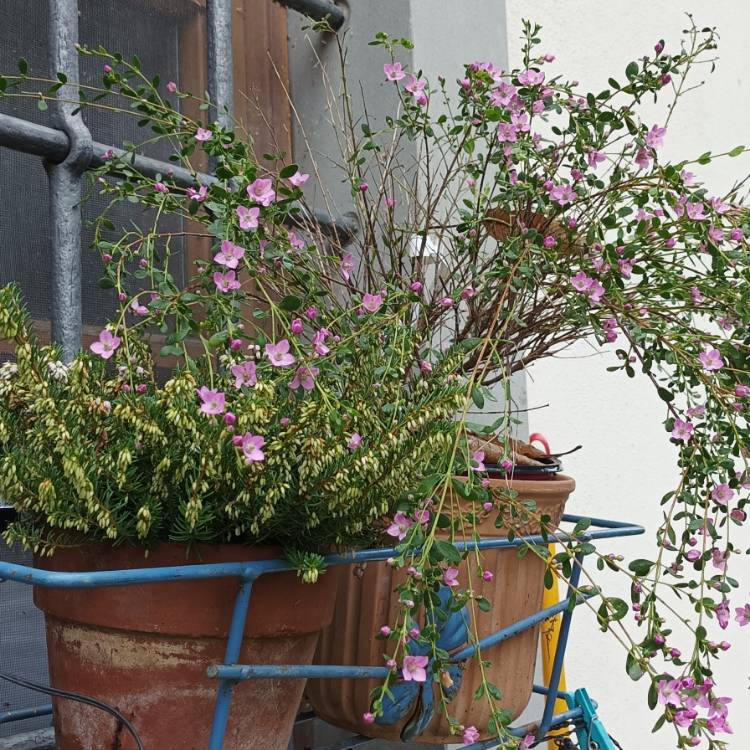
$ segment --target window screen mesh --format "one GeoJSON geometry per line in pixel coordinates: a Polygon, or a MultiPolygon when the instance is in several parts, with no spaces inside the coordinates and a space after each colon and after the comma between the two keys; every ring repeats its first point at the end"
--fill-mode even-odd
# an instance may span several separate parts
{"type": "MultiPolygon", "coordinates": [[[[47,180],[41,158],[0,148],[0,284],[15,281],[20,284],[33,318],[44,320],[50,318],[52,269],[47,180]]],[[[186,24],[193,22],[201,11],[198,4],[185,0],[79,0],[79,42],[92,47],[103,45],[107,50],[121,52],[128,59],[138,55],[144,72],[180,83],[181,35],[186,24]]],[[[4,0],[0,5],[0,71],[13,72],[20,57],[28,59],[30,75],[50,76],[46,39],[48,18],[47,0],[4,0]]],[[[105,208],[108,198],[98,196],[88,180],[84,180],[82,213],[83,319],[84,325],[101,326],[113,308],[113,292],[98,288],[97,281],[103,275],[99,253],[90,249],[93,233],[86,225],[105,208]]],[[[147,129],[137,127],[137,117],[90,108],[84,111],[84,118],[95,141],[114,146],[144,141],[152,135],[147,129]]],[[[49,113],[39,111],[34,100],[4,98],[0,103],[2,113],[50,125],[49,113]]],[[[149,216],[133,205],[117,206],[110,216],[116,227],[133,225],[148,226],[149,216]]],[[[95,57],[80,57],[82,85],[100,85],[103,61],[95,57]]],[[[172,249],[177,251],[172,271],[178,281],[185,278],[179,243],[172,243],[172,249]]],[[[168,150],[164,144],[154,144],[143,149],[150,156],[166,161],[168,150]]],[[[162,231],[179,231],[179,220],[168,218],[159,223],[162,231]]],[[[199,60],[205,60],[205,49],[194,51],[199,60]]]]}

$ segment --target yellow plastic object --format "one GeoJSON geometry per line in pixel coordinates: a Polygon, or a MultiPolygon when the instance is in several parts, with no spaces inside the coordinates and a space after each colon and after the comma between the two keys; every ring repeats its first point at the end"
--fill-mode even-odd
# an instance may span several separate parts
{"type": "MultiPolygon", "coordinates": [[[[544,685],[549,687],[554,658],[558,642],[561,615],[557,615],[543,623],[541,630],[541,643],[543,674],[544,685]]],[[[558,581],[555,577],[552,588],[544,590],[543,609],[558,603],[560,599],[559,594],[558,581]]],[[[569,709],[565,700],[558,698],[555,704],[555,715],[564,712],[569,709]]],[[[561,674],[559,688],[562,692],[566,690],[565,673],[564,667],[561,674]]],[[[554,556],[557,552],[553,543],[549,548],[550,555],[554,556]]],[[[555,750],[556,746],[551,741],[547,744],[548,750],[555,750]]],[[[549,734],[554,735],[564,733],[564,730],[552,730],[549,734]]]]}

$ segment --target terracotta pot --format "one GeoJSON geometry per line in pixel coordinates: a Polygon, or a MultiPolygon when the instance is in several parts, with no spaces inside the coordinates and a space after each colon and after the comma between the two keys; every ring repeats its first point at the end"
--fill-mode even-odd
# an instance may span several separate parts
{"type": "MultiPolygon", "coordinates": [[[[91,589],[35,588],[35,604],[45,612],[51,685],[91,696],[118,708],[136,728],[147,750],[207,750],[218,681],[205,677],[208,665],[222,663],[238,578],[91,589]]],[[[311,663],[321,629],[330,623],[336,594],[338,569],[331,569],[314,585],[302,584],[294,572],[263,575],[253,586],[241,663],[311,663]]],[[[286,750],[305,680],[246,680],[235,687],[224,750],[286,750]]],[[[36,559],[38,567],[60,571],[93,571],[265,559],[278,556],[279,550],[231,545],[196,545],[188,552],[184,545],[164,544],[152,549],[146,559],[143,549],[92,545],[58,551],[52,559],[36,559]]],[[[134,741],[107,713],[74,701],[54,700],[54,723],[58,750],[134,750],[134,741]]]]}
{"type": "MultiPolygon", "coordinates": [[[[393,571],[386,563],[370,563],[342,570],[333,623],[322,633],[315,659],[318,664],[383,665],[387,642],[374,638],[380,627],[396,620],[399,600],[393,589],[405,579],[403,571],[393,571]]],[[[477,631],[482,638],[540,610],[543,602],[545,563],[532,552],[520,558],[516,549],[483,551],[483,565],[495,574],[491,582],[473,580],[474,590],[493,604],[490,613],[478,612],[477,631]]],[[[367,736],[399,741],[412,716],[408,715],[391,725],[363,723],[362,716],[370,706],[369,692],[380,684],[376,681],[360,680],[311,680],[305,690],[318,715],[330,723],[367,736]]],[[[527,705],[532,690],[539,632],[537,626],[483,652],[483,658],[491,662],[487,678],[503,692],[501,707],[517,717],[527,705]]],[[[551,517],[553,525],[559,523],[566,500],[575,487],[574,480],[562,474],[547,480],[513,480],[509,485],[519,493],[518,500],[534,500],[540,513],[551,517]]],[[[451,715],[465,726],[473,725],[482,731],[488,725],[490,714],[486,700],[473,700],[474,692],[481,683],[477,659],[471,658],[465,662],[459,691],[450,704],[451,715]]],[[[437,712],[424,731],[408,739],[429,743],[448,743],[457,741],[444,717],[437,712]]],[[[478,527],[483,538],[506,536],[505,530],[494,528],[494,518],[489,518],[478,527]]],[[[538,524],[530,522],[522,530],[523,534],[539,532],[538,524]]],[[[507,486],[506,480],[492,480],[493,484],[507,486]]],[[[465,585],[465,573],[462,569],[461,585],[465,585]]]]}

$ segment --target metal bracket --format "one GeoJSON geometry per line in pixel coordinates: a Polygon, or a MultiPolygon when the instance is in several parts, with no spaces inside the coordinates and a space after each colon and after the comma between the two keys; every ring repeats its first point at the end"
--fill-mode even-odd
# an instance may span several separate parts
{"type": "Polygon", "coordinates": [[[616,750],[614,743],[598,717],[596,711],[597,705],[591,698],[585,688],[581,688],[574,691],[572,698],[568,697],[568,704],[571,709],[578,707],[581,711],[581,721],[575,726],[580,750],[616,750]]]}

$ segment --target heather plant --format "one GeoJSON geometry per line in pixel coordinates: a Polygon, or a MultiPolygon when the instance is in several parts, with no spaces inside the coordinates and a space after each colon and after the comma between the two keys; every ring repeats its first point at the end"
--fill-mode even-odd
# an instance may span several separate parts
{"type": "MultiPolygon", "coordinates": [[[[152,136],[171,145],[174,166],[195,177],[188,188],[172,175],[145,176],[127,150],[108,153],[92,184],[113,199],[142,205],[155,217],[147,226],[121,229],[104,214],[97,224],[96,243],[119,311],[87,352],[63,364],[55,348],[37,344],[14,288],[0,297],[0,333],[16,345],[17,362],[4,365],[0,382],[1,488],[22,513],[5,537],[44,552],[77,541],[235,541],[283,544],[310,581],[321,569],[319,553],[333,546],[394,542],[393,566],[406,568],[399,619],[381,630],[390,676],[373,696],[364,719],[377,721],[396,681],[432,682],[438,708],[450,717],[449,655],[437,647],[437,628],[415,626],[418,619],[434,623],[440,608],[481,610],[493,605],[457,582],[460,566],[476,578],[491,576],[477,550],[461,551],[455,542],[475,540],[477,520],[491,515],[512,531],[534,518],[551,542],[559,532],[531,507],[516,501],[514,489],[490,490],[483,455],[468,448],[469,411],[493,399],[498,383],[506,397],[493,426],[508,452],[499,464],[512,479],[513,405],[509,376],[583,338],[616,351],[619,375],[648,378],[664,403],[664,438],[678,447],[678,485],[658,502],[664,509],[652,559],[622,560],[585,541],[586,522],[573,529],[573,544],[553,555],[536,544],[520,550],[546,560],[548,579],[569,578],[576,553],[624,575],[631,602],[588,585],[584,591],[600,625],[624,645],[629,678],[649,681],[648,704],[675,730],[677,747],[723,748],[729,708],[713,682],[713,663],[730,645],[716,640],[732,616],[741,626],[750,623],[750,611],[729,571],[746,523],[750,332],[749,219],[739,182],[724,195],[712,195],[699,178],[701,165],[746,151],[694,155],[674,163],[661,157],[673,111],[692,86],[695,69],[714,63],[715,32],[690,27],[681,49],[656,48],[594,93],[549,72],[553,57],[540,51],[539,27],[524,26],[524,68],[506,72],[485,61],[468,64],[456,88],[443,79],[431,84],[397,58],[410,43],[380,33],[372,44],[385,52],[384,76],[397,91],[398,108],[381,123],[362,115],[346,84],[328,93],[360,232],[322,231],[304,200],[305,174],[283,154],[258,155],[235,131],[187,118],[179,109],[191,95],[146,76],[138,63],[98,49],[104,68],[103,87],[82,90],[82,105],[135,112],[152,136]],[[161,221],[176,214],[212,243],[211,257],[197,262],[184,286],[171,273],[179,236],[161,221]],[[638,112],[646,99],[664,103],[660,121],[642,121],[638,112]],[[197,170],[207,156],[214,165],[210,179],[197,170]],[[414,645],[428,646],[429,656],[411,653],[414,645]]],[[[477,699],[490,701],[493,717],[489,727],[452,726],[469,743],[488,733],[513,748],[499,690],[485,678],[477,699]]],[[[6,96],[25,95],[44,84],[24,71],[1,84],[6,96]]]]}

